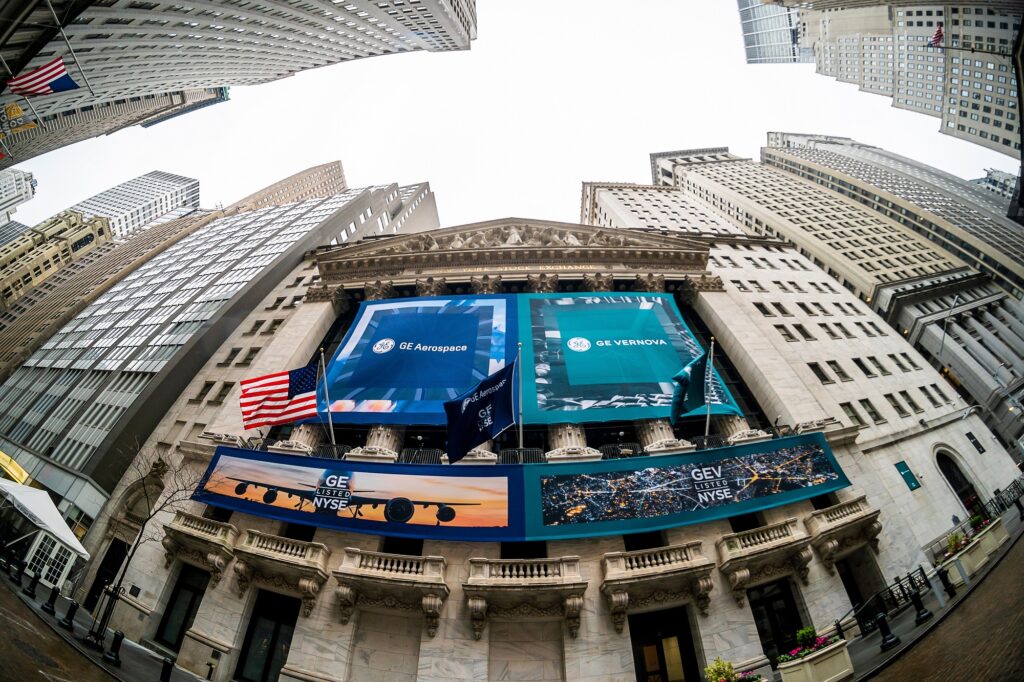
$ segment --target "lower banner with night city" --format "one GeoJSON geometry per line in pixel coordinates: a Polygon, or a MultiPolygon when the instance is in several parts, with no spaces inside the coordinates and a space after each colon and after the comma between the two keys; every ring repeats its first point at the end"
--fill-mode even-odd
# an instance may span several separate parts
{"type": "Polygon", "coordinates": [[[468,466],[359,463],[219,447],[193,496],[195,500],[240,512],[285,521],[354,532],[432,539],[483,541],[548,540],[633,533],[704,522],[775,507],[837,490],[850,485],[821,434],[807,434],[751,444],[675,455],[663,455],[574,464],[468,466]]]}

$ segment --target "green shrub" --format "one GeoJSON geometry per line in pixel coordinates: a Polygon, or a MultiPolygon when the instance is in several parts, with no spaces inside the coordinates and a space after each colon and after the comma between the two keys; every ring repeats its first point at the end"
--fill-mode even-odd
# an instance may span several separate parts
{"type": "Polygon", "coordinates": [[[712,664],[706,667],[704,672],[707,682],[736,682],[738,675],[734,670],[731,663],[723,661],[721,657],[717,657],[712,664]]]}
{"type": "Polygon", "coordinates": [[[804,648],[810,648],[814,646],[817,638],[817,634],[815,628],[812,626],[803,628],[797,631],[796,636],[797,645],[804,648]]]}

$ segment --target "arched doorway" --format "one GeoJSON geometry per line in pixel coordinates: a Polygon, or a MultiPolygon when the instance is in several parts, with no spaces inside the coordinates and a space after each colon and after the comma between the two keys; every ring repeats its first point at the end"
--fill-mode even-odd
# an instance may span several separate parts
{"type": "Polygon", "coordinates": [[[945,452],[939,452],[936,456],[938,467],[964,507],[970,515],[983,515],[984,508],[973,484],[963,472],[953,458],[945,452]]]}

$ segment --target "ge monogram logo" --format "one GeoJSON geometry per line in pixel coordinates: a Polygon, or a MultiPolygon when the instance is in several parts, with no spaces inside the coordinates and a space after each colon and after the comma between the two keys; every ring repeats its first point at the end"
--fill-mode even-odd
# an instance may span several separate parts
{"type": "Polygon", "coordinates": [[[384,338],[375,343],[372,347],[372,352],[379,354],[387,353],[395,347],[395,341],[390,338],[384,338]]]}
{"type": "Polygon", "coordinates": [[[567,341],[567,347],[571,350],[577,352],[583,352],[588,351],[591,347],[591,343],[588,339],[581,337],[573,337],[567,341]]]}

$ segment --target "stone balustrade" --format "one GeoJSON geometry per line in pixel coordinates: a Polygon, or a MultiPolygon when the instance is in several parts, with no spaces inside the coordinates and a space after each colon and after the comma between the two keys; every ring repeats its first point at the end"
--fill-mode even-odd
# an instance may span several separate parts
{"type": "Polygon", "coordinates": [[[704,556],[701,541],[695,541],[683,544],[636,551],[606,553],[603,559],[605,579],[600,589],[607,599],[614,626],[618,632],[622,632],[628,609],[644,607],[656,602],[661,605],[666,602],[695,603],[702,614],[707,615],[714,582],[710,576],[714,563],[704,556]]]}
{"type": "Polygon", "coordinates": [[[428,633],[432,638],[437,632],[441,608],[450,591],[445,581],[446,559],[438,556],[412,556],[368,551],[355,548],[346,548],[341,564],[333,573],[338,585],[336,590],[341,623],[347,623],[356,607],[368,609],[388,609],[423,610],[428,633]]]}
{"type": "Polygon", "coordinates": [[[580,560],[577,555],[556,558],[503,560],[499,559],[469,558],[469,578],[463,583],[475,638],[480,640],[487,618],[494,614],[500,617],[563,617],[573,638],[578,634],[584,593],[587,585],[580,572],[580,560]]]}
{"type": "Polygon", "coordinates": [[[780,522],[742,532],[723,535],[717,542],[721,559],[723,563],[735,558],[770,549],[774,547],[794,541],[798,538],[797,518],[791,518],[780,522]]]}
{"type": "Polygon", "coordinates": [[[242,540],[235,548],[236,558],[234,570],[238,579],[238,592],[241,597],[253,582],[268,582],[278,586],[284,585],[301,596],[304,603],[304,615],[308,616],[314,606],[318,592],[328,577],[327,567],[331,552],[326,546],[320,543],[291,539],[250,529],[246,530],[242,540]]]}
{"type": "Polygon", "coordinates": [[[788,573],[796,573],[803,583],[807,585],[808,565],[812,557],[812,552],[809,546],[811,539],[799,530],[796,517],[746,531],[723,535],[716,543],[720,561],[720,568],[729,578],[733,595],[739,605],[743,605],[747,587],[776,579],[788,573]]]}
{"type": "Polygon", "coordinates": [[[165,552],[165,559],[167,568],[176,558],[210,571],[212,585],[216,585],[220,580],[227,565],[233,557],[238,531],[232,524],[216,521],[182,511],[177,511],[172,521],[164,526],[165,535],[162,541],[165,552]]]}
{"type": "Polygon", "coordinates": [[[814,511],[804,518],[804,524],[812,538],[811,543],[829,572],[833,572],[835,561],[847,554],[867,544],[877,553],[878,549],[878,537],[882,527],[878,519],[880,512],[868,503],[865,494],[851,500],[845,501],[821,510],[814,511]]]}

